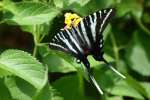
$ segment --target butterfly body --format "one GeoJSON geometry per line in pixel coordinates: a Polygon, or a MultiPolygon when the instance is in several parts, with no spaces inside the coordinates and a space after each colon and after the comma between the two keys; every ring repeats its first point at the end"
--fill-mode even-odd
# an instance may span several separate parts
{"type": "Polygon", "coordinates": [[[71,29],[66,29],[62,30],[58,33],[55,36],[50,44],[50,48],[56,48],[69,53],[76,57],[80,59],[81,57],[79,56],[85,56],[85,57],[89,55],[94,55],[95,57],[100,54],[102,54],[103,42],[103,37],[102,33],[107,24],[110,19],[114,14],[114,10],[112,9],[106,9],[104,10],[98,11],[84,18],[81,21],[75,28],[73,25],[71,29]]]}
{"type": "Polygon", "coordinates": [[[103,50],[102,50],[104,45],[103,34],[102,34],[105,28],[110,20],[114,15],[115,12],[114,9],[109,8],[111,9],[104,9],[96,12],[85,17],[81,20],[77,26],[72,26],[72,28],[70,29],[66,29],[62,30],[58,33],[57,33],[49,44],[50,48],[63,51],[69,54],[70,54],[81,61],[85,66],[93,83],[101,94],[103,93],[96,82],[91,73],[90,68],[90,64],[87,58],[88,55],[92,55],[96,61],[105,61],[103,57],[103,50]]]}

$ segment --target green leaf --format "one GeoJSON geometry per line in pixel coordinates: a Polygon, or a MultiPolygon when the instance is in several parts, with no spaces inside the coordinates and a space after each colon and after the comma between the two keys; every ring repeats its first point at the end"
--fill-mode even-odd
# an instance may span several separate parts
{"type": "Polygon", "coordinates": [[[58,80],[57,80],[52,84],[54,88],[58,90],[64,98],[66,100],[70,100],[72,97],[72,100],[76,100],[80,99],[81,100],[80,96],[78,95],[80,95],[79,92],[78,88],[79,90],[78,81],[78,77],[76,76],[67,76],[62,78],[58,80]],[[69,96],[68,94],[69,92],[69,96]]]}
{"type": "Polygon", "coordinates": [[[141,34],[144,32],[139,31],[141,32],[137,32],[139,33],[138,36],[138,41],[140,41],[140,44],[144,50],[146,54],[146,56],[150,63],[150,54],[149,49],[150,51],[150,46],[148,46],[149,44],[150,43],[146,41],[150,40],[150,36],[147,34],[141,34]]]}
{"type": "Polygon", "coordinates": [[[46,85],[45,86],[40,93],[41,94],[37,96],[39,97],[35,100],[63,100],[63,97],[60,96],[59,92],[56,91],[58,90],[55,90],[51,85],[49,86],[48,84],[46,85]]]}
{"type": "Polygon", "coordinates": [[[70,63],[72,62],[69,62],[63,58],[58,55],[57,53],[53,52],[54,53],[50,53],[50,54],[43,58],[43,62],[49,66],[49,71],[52,72],[63,72],[64,73],[76,71],[75,67],[70,63]]]}
{"type": "Polygon", "coordinates": [[[63,8],[64,4],[64,0],[55,0],[53,1],[56,7],[59,8],[63,8]]]}
{"type": "Polygon", "coordinates": [[[117,76],[113,71],[106,67],[103,67],[98,69],[94,69],[93,73],[94,73],[95,78],[100,86],[101,86],[102,89],[105,90],[105,94],[106,93],[118,96],[127,96],[140,99],[143,99],[143,96],[139,93],[142,93],[138,91],[143,91],[143,93],[145,93],[143,89],[138,83],[131,81],[131,78],[130,81],[127,76],[127,80],[128,78],[127,82],[126,83],[126,79],[119,79],[120,77],[118,76],[117,78],[117,76]],[[139,88],[138,89],[134,86],[133,88],[133,85],[135,85],[139,88]],[[129,80],[129,83],[128,81],[129,80]]]}
{"type": "Polygon", "coordinates": [[[140,0],[122,0],[117,6],[117,15],[118,17],[122,17],[123,16],[129,12],[131,12],[135,17],[140,18],[141,18],[143,10],[143,8],[142,4],[140,0]]]}
{"type": "MultiPolygon", "coordinates": [[[[36,93],[36,89],[31,85],[25,81],[19,78],[15,77],[9,77],[5,79],[5,83],[11,94],[11,95],[14,99],[21,100],[33,100],[32,98],[35,94],[36,93]]],[[[36,98],[36,100],[63,100],[63,99],[60,95],[59,97],[59,93],[57,91],[47,84],[48,85],[45,85],[43,89],[40,92],[36,98]]]]}
{"type": "Polygon", "coordinates": [[[104,36],[104,41],[106,39],[108,35],[111,31],[112,26],[110,25],[112,24],[108,24],[104,30],[103,34],[104,36]]]}
{"type": "Polygon", "coordinates": [[[81,6],[83,6],[87,4],[90,0],[76,0],[78,1],[75,0],[69,0],[69,2],[74,3],[74,1],[75,1],[81,6]]]}
{"type": "Polygon", "coordinates": [[[142,18],[144,23],[150,23],[150,19],[148,18],[150,18],[150,14],[147,12],[148,13],[144,13],[142,18]]]}
{"type": "Polygon", "coordinates": [[[69,6],[73,4],[80,4],[78,5],[83,6],[89,2],[91,0],[67,0],[66,2],[65,0],[65,5],[69,6]]]}
{"type": "Polygon", "coordinates": [[[150,89],[150,83],[148,82],[142,82],[141,84],[144,88],[146,91],[148,95],[149,100],[150,98],[150,91],[149,93],[150,89]]]}
{"type": "Polygon", "coordinates": [[[48,35],[49,31],[50,24],[48,23],[43,23],[45,24],[35,25],[22,25],[21,28],[23,31],[31,33],[35,39],[38,39],[35,41],[38,41],[38,43],[42,41],[45,36],[48,35]]]}
{"type": "Polygon", "coordinates": [[[12,99],[8,89],[5,85],[4,83],[4,79],[0,78],[0,100],[15,100],[13,99],[12,99]]]}
{"type": "Polygon", "coordinates": [[[81,7],[87,4],[90,0],[54,0],[54,3],[56,7],[64,9],[65,7],[65,9],[68,8],[73,5],[80,5],[81,7]]]}
{"type": "Polygon", "coordinates": [[[46,47],[40,47],[39,49],[40,55],[41,55],[43,59],[43,63],[47,65],[48,65],[50,73],[51,72],[61,72],[63,73],[72,72],[76,71],[75,66],[74,62],[75,64],[74,58],[69,55],[65,53],[54,50],[50,50],[49,47],[45,46],[46,47]]]}
{"type": "MultiPolygon", "coordinates": [[[[69,9],[70,11],[70,9],[79,14],[83,16],[87,16],[87,15],[95,12],[96,11],[106,8],[108,8],[114,4],[115,4],[114,0],[104,0],[106,1],[98,0],[93,0],[87,1],[89,0],[85,1],[87,0],[79,0],[76,2],[81,2],[79,3],[74,3],[64,9],[69,9]],[[84,1],[86,2],[83,2],[84,1]]],[[[74,1],[76,0],[72,0],[72,1],[74,1]]],[[[66,4],[67,6],[67,1],[66,4]]],[[[71,1],[71,0],[70,0],[70,3],[71,1]]]]}
{"type": "Polygon", "coordinates": [[[57,80],[52,84],[54,88],[58,90],[64,98],[64,100],[93,100],[95,99],[90,99],[90,96],[85,95],[87,96],[81,95],[84,94],[80,92],[80,86],[78,78],[76,75],[69,75],[71,76],[62,77],[62,78],[57,80]]]}
{"type": "Polygon", "coordinates": [[[46,71],[44,69],[43,65],[29,54],[26,52],[19,50],[6,50],[8,51],[3,52],[0,57],[0,68],[1,68],[12,73],[13,74],[27,81],[38,89],[40,89],[44,86],[46,81],[47,81],[46,71]]]}
{"type": "Polygon", "coordinates": [[[51,100],[64,100],[63,97],[61,97],[59,92],[50,85],[49,87],[51,98],[51,100]]]}
{"type": "Polygon", "coordinates": [[[28,32],[33,34],[35,25],[22,25],[21,28],[24,32],[28,32]]]}
{"type": "Polygon", "coordinates": [[[64,73],[76,71],[74,64],[73,66],[74,61],[72,60],[75,58],[73,58],[69,55],[63,52],[55,51],[51,50],[47,56],[45,56],[44,60],[45,64],[47,61],[48,66],[49,64],[50,71],[55,72],[63,72],[64,73]]]}
{"type": "Polygon", "coordinates": [[[56,9],[52,7],[50,7],[46,5],[41,3],[29,2],[21,2],[17,3],[9,3],[7,4],[6,2],[4,8],[12,13],[12,16],[4,15],[5,17],[5,19],[9,20],[7,21],[18,23],[20,25],[31,25],[40,24],[51,21],[54,17],[59,14],[59,10],[56,9]]]}
{"type": "Polygon", "coordinates": [[[9,72],[0,68],[0,78],[8,76],[11,76],[13,74],[9,72]]]}
{"type": "Polygon", "coordinates": [[[129,48],[127,50],[126,58],[128,61],[131,68],[142,75],[146,76],[150,76],[150,62],[148,58],[147,54],[140,41],[139,40],[138,33],[135,33],[134,40],[133,39],[133,44],[131,44],[129,48]]]}
{"type": "MultiPolygon", "coordinates": [[[[88,59],[90,63],[91,68],[93,68],[101,66],[101,63],[105,64],[103,63],[105,62],[100,61],[96,61],[92,56],[88,56],[88,59]]],[[[114,61],[114,58],[113,58],[107,54],[104,54],[104,57],[107,61],[112,62],[114,61]]]]}
{"type": "Polygon", "coordinates": [[[99,67],[96,67],[93,71],[94,76],[97,82],[102,89],[105,90],[112,88],[114,85],[114,80],[116,80],[118,78],[116,74],[105,65],[106,66],[103,65],[99,67]]]}
{"type": "MultiPolygon", "coordinates": [[[[95,0],[95,1],[97,8],[98,9],[102,9],[112,6],[114,4],[115,4],[116,1],[112,0],[95,0]]],[[[94,6],[94,5],[93,4],[93,6],[94,6]]]]}
{"type": "Polygon", "coordinates": [[[146,76],[150,76],[150,63],[147,58],[146,55],[146,54],[143,48],[141,47],[143,46],[137,45],[135,46],[134,47],[132,53],[129,59],[131,60],[133,66],[132,67],[134,70],[141,74],[146,76]]]}
{"type": "Polygon", "coordinates": [[[123,100],[123,97],[121,96],[111,96],[113,97],[110,96],[105,99],[107,100],[123,100]]]}
{"type": "Polygon", "coordinates": [[[132,87],[123,80],[118,81],[116,82],[114,87],[111,89],[110,88],[110,93],[114,95],[123,96],[127,96],[139,99],[144,99],[139,92],[132,87]]]}
{"type": "Polygon", "coordinates": [[[32,100],[32,96],[35,94],[36,90],[34,87],[25,81],[19,78],[15,77],[8,77],[6,78],[5,79],[5,83],[7,87],[8,88],[10,93],[12,94],[10,95],[14,98],[12,99],[23,100],[32,100]]]}
{"type": "Polygon", "coordinates": [[[143,97],[148,97],[148,95],[146,91],[142,86],[140,83],[130,76],[131,75],[126,74],[127,77],[126,82],[132,87],[140,93],[141,93],[141,95],[145,96],[143,97]]]}

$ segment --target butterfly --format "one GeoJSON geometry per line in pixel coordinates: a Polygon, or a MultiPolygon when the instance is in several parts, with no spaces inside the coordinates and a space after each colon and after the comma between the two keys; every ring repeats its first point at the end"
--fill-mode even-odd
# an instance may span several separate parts
{"type": "Polygon", "coordinates": [[[88,71],[89,78],[95,87],[96,87],[100,94],[104,94],[102,90],[94,78],[90,69],[90,64],[87,58],[88,55],[92,55],[95,60],[98,61],[102,61],[106,63],[110,69],[111,69],[116,73],[122,77],[125,78],[125,76],[120,73],[107,62],[103,57],[104,51],[102,50],[104,46],[103,34],[102,34],[105,28],[109,22],[115,14],[115,10],[111,8],[106,8],[108,9],[105,9],[95,12],[94,13],[87,16],[82,19],[77,26],[72,26],[71,29],[67,29],[61,30],[54,36],[52,40],[49,44],[49,46],[51,49],[60,50],[69,54],[76,58],[82,62],[86,68],[87,73],[88,71]]]}

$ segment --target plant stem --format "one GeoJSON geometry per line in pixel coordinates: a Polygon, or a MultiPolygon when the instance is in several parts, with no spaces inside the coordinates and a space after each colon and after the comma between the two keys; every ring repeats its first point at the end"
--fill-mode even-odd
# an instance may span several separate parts
{"type": "Polygon", "coordinates": [[[33,33],[34,43],[33,56],[35,57],[37,53],[37,49],[38,45],[37,47],[38,42],[39,38],[38,40],[39,37],[37,32],[37,28],[36,24],[33,28],[33,33]],[[36,33],[37,33],[37,34],[36,35],[36,33]]]}
{"type": "Polygon", "coordinates": [[[44,33],[44,36],[43,34],[39,40],[40,43],[44,38],[46,35],[44,33]]]}
{"type": "Polygon", "coordinates": [[[34,44],[33,55],[35,58],[37,51],[37,38],[35,33],[33,33],[34,35],[33,34],[34,40],[34,44]]]}
{"type": "MultiPolygon", "coordinates": [[[[79,91],[82,96],[85,94],[83,94],[84,92],[84,82],[82,73],[82,69],[81,68],[77,68],[78,71],[77,71],[79,82],[79,91]]],[[[82,65],[81,66],[82,68],[82,65]]]]}
{"type": "Polygon", "coordinates": [[[49,45],[49,43],[38,43],[37,46],[42,46],[49,45]]]}
{"type": "Polygon", "coordinates": [[[79,72],[78,71],[79,83],[79,89],[81,90],[79,90],[82,95],[84,91],[82,90],[84,90],[83,83],[83,77],[81,73],[79,72]]]}
{"type": "Polygon", "coordinates": [[[134,15],[133,17],[140,28],[149,35],[150,35],[150,30],[143,25],[142,21],[138,18],[137,19],[134,15]]]}
{"type": "Polygon", "coordinates": [[[119,64],[119,52],[115,38],[113,34],[111,34],[111,38],[113,47],[114,54],[116,61],[116,65],[118,68],[119,64]]]}
{"type": "Polygon", "coordinates": [[[33,56],[36,57],[37,51],[37,46],[35,44],[33,51],[33,56]]]}

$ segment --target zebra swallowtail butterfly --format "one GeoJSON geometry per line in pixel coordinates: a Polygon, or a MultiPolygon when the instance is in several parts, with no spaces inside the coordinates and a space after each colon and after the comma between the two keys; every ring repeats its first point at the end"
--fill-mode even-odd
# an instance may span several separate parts
{"type": "Polygon", "coordinates": [[[125,78],[125,76],[120,73],[116,70],[104,59],[103,54],[104,53],[102,50],[104,45],[103,34],[102,34],[105,28],[110,20],[114,15],[115,13],[114,9],[104,9],[99,11],[98,11],[83,18],[76,27],[74,26],[73,25],[71,29],[66,29],[62,30],[58,33],[57,33],[49,44],[49,47],[53,49],[60,50],[72,55],[82,62],[85,66],[86,68],[90,79],[93,84],[102,95],[103,93],[103,92],[97,83],[92,74],[90,70],[90,64],[87,58],[88,55],[92,55],[96,61],[103,61],[107,64],[109,68],[122,77],[125,78]]]}

